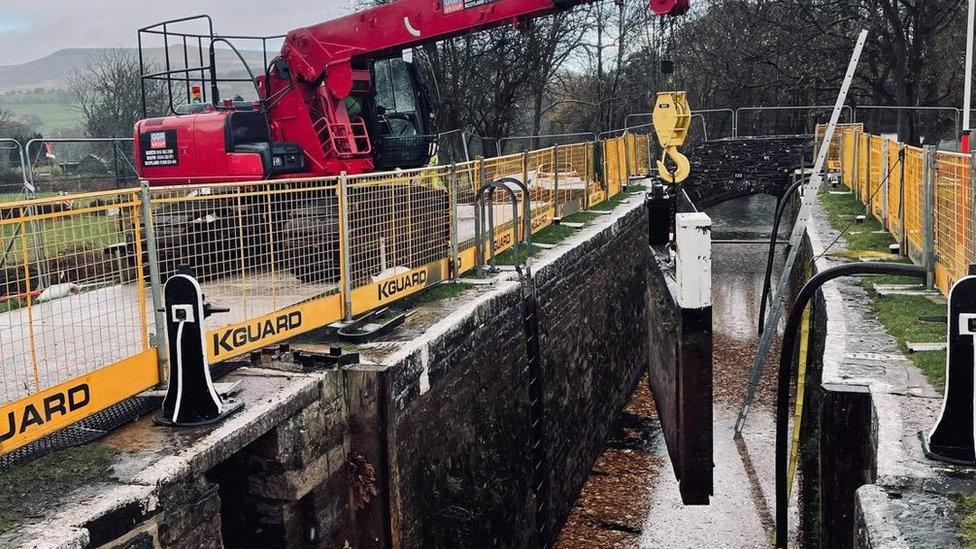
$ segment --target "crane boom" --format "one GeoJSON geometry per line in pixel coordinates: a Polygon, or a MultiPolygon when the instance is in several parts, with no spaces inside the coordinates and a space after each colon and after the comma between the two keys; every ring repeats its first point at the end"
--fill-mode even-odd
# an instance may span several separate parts
{"type": "Polygon", "coordinates": [[[341,97],[346,86],[343,80],[349,71],[336,68],[356,57],[381,58],[399,54],[402,50],[506,24],[529,20],[573,7],[592,0],[497,0],[478,3],[468,7],[463,0],[398,0],[371,9],[289,32],[281,53],[288,61],[293,71],[307,82],[317,82],[325,73],[329,74],[328,82],[334,93],[341,97]]]}
{"type": "MultiPolygon", "coordinates": [[[[383,5],[287,33],[281,51],[261,75],[254,78],[259,101],[253,104],[220,100],[214,60],[214,43],[228,44],[243,61],[243,55],[225,38],[209,32],[210,66],[143,75],[143,81],[174,73],[180,75],[167,81],[174,115],[140,121],[135,126],[137,165],[140,176],[156,184],[205,183],[236,180],[363,173],[377,168],[420,167],[430,159],[430,118],[415,72],[407,64],[391,65],[400,51],[506,24],[517,24],[596,0],[397,0],[383,5]],[[172,80],[189,85],[191,71],[210,71],[212,104],[181,105],[181,113],[172,104],[172,80]],[[404,89],[413,92],[413,98],[403,102],[404,89]]],[[[650,0],[654,13],[676,15],[687,9],[688,0],[650,0]]],[[[188,18],[141,29],[145,32],[167,35],[167,24],[200,18],[188,18]]],[[[200,94],[188,91],[189,104],[200,94]]],[[[188,34],[176,34],[186,45],[188,34]]]]}

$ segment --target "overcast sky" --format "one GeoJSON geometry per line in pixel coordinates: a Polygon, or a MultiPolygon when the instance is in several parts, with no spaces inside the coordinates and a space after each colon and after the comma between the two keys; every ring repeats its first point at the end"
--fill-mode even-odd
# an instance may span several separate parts
{"type": "Polygon", "coordinates": [[[225,34],[268,35],[282,34],[291,29],[306,26],[342,15],[355,5],[355,0],[123,0],[0,0],[0,65],[16,64],[39,58],[64,48],[136,46],[136,29],[162,20],[207,13],[214,18],[215,32],[225,34]]]}

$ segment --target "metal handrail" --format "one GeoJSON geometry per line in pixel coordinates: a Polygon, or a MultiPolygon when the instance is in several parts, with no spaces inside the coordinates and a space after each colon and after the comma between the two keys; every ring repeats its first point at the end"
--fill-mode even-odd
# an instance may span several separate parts
{"type": "Polygon", "coordinates": [[[593,132],[578,132],[574,133],[550,134],[510,136],[501,138],[497,141],[497,151],[500,155],[505,150],[504,145],[505,141],[525,140],[549,138],[578,137],[587,137],[591,140],[596,139],[596,134],[593,132]]]}
{"type": "MultiPolygon", "coordinates": [[[[739,137],[740,119],[740,114],[744,111],[757,111],[759,112],[767,110],[779,111],[794,110],[800,111],[819,110],[832,110],[835,105],[800,105],[798,106],[759,106],[739,107],[734,112],[734,133],[733,137],[739,137]]],[[[848,104],[841,107],[842,114],[846,110],[848,113],[847,122],[853,122],[853,110],[848,104]]]]}
{"type": "Polygon", "coordinates": [[[895,106],[873,105],[867,105],[865,106],[858,106],[854,108],[853,122],[857,123],[859,118],[858,113],[859,110],[883,110],[906,111],[949,111],[954,112],[953,120],[955,133],[957,137],[961,134],[961,119],[962,110],[956,107],[946,106],[895,106]]]}
{"type": "Polygon", "coordinates": [[[496,189],[500,188],[510,195],[512,202],[513,251],[516,268],[520,275],[524,274],[518,266],[519,248],[519,217],[518,208],[519,200],[515,192],[507,183],[512,183],[518,186],[523,194],[524,241],[526,248],[526,276],[531,276],[531,208],[528,187],[521,181],[512,177],[504,177],[484,184],[480,187],[475,197],[475,220],[476,266],[479,277],[482,272],[484,263],[482,245],[484,228],[483,210],[487,205],[489,213],[489,233],[491,237],[489,243],[492,259],[494,259],[494,225],[492,219],[493,206],[491,196],[496,189]],[[487,196],[487,201],[483,200],[486,191],[490,191],[487,196]]]}

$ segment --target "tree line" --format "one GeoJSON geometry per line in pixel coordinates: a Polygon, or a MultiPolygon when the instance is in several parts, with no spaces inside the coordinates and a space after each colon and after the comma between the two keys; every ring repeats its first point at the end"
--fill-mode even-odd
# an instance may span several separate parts
{"type": "MultiPolygon", "coordinates": [[[[693,108],[833,103],[859,30],[871,32],[848,100],[851,105],[958,106],[962,101],[965,24],[964,0],[695,0],[692,11],[680,18],[664,20],[652,16],[645,0],[597,1],[524,24],[465,35],[420,48],[414,58],[425,66],[419,71],[437,91],[436,124],[439,132],[461,129],[486,137],[548,133],[599,132],[622,127],[630,114],[650,112],[657,90],[686,90],[693,108]]],[[[111,50],[77,71],[68,84],[69,103],[82,116],[84,132],[90,136],[127,136],[142,113],[138,60],[130,50],[111,50]]],[[[897,120],[906,140],[915,141],[941,128],[919,127],[915,118],[897,120]]],[[[23,123],[0,111],[0,134],[21,137],[31,133],[23,123]]],[[[161,83],[149,83],[149,105],[162,109],[167,98],[161,83]]]]}

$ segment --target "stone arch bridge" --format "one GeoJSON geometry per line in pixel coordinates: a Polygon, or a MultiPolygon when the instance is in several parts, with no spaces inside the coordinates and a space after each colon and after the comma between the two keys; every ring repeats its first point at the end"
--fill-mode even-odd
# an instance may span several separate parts
{"type": "Polygon", "coordinates": [[[682,187],[699,210],[738,197],[754,194],[766,194],[780,198],[791,182],[790,174],[801,165],[801,155],[806,157],[805,166],[812,166],[812,147],[808,144],[813,136],[794,136],[753,137],[717,140],[697,143],[684,151],[691,161],[692,172],[682,187]]]}

